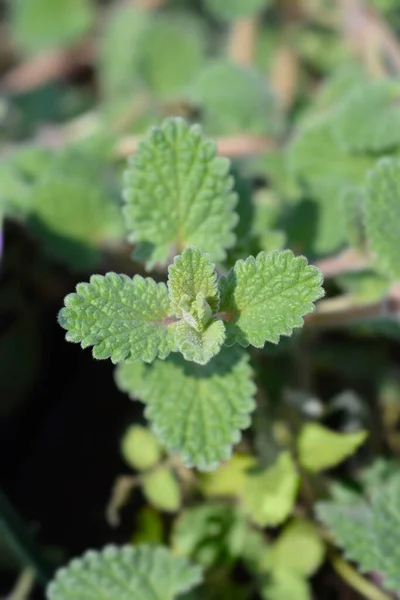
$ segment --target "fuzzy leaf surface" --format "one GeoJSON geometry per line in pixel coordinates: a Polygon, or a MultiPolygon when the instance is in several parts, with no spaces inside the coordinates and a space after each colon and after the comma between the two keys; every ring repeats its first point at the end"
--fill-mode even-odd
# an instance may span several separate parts
{"type": "Polygon", "coordinates": [[[370,248],[376,256],[377,263],[384,273],[396,279],[400,277],[400,264],[398,252],[398,243],[400,236],[400,160],[395,158],[382,158],[369,175],[366,191],[365,208],[365,221],[367,238],[370,248]]]}
{"type": "Polygon", "coordinates": [[[237,262],[226,278],[220,279],[221,301],[221,312],[226,312],[227,343],[231,345],[236,342],[246,347],[250,344],[260,349],[267,341],[277,344],[281,335],[290,336],[294,328],[303,326],[303,316],[315,310],[313,303],[324,295],[322,286],[323,276],[314,266],[309,266],[305,257],[295,257],[289,249],[282,252],[276,251],[267,254],[263,252],[259,253],[256,258],[252,257],[237,262]]]}
{"type": "Polygon", "coordinates": [[[206,365],[213,357],[219,353],[225,340],[225,326],[221,320],[216,319],[210,322],[203,331],[198,331],[183,320],[178,323],[175,328],[175,341],[178,349],[182,354],[186,360],[194,362],[200,365],[206,365]]]}
{"type": "Polygon", "coordinates": [[[166,548],[142,545],[137,547],[129,546],[120,547],[108,546],[100,551],[88,551],[80,558],[74,559],[64,568],[58,570],[53,581],[49,585],[47,589],[47,600],[77,600],[78,598],[88,600],[155,600],[173,600],[201,582],[201,570],[197,567],[190,565],[185,557],[174,557],[166,548]]]}
{"type": "Polygon", "coordinates": [[[66,339],[71,342],[80,343],[83,348],[93,345],[93,357],[100,359],[111,358],[113,364],[122,361],[134,361],[140,358],[146,362],[151,362],[157,357],[166,358],[173,349],[174,345],[172,333],[168,325],[168,316],[171,309],[166,284],[157,284],[151,279],[135,275],[133,279],[125,275],[109,273],[104,276],[94,274],[90,279],[90,283],[79,283],[76,288],[76,293],[70,294],[65,298],[65,307],[60,311],[59,318],[60,325],[67,330],[66,339]]]}
{"type": "Polygon", "coordinates": [[[229,174],[229,160],[217,156],[217,148],[214,142],[202,136],[201,128],[196,125],[190,126],[184,119],[171,118],[164,121],[161,127],[152,128],[139,145],[137,154],[131,158],[125,175],[124,196],[126,203],[124,213],[127,226],[131,233],[130,240],[139,245],[137,252],[150,268],[155,263],[167,263],[172,250],[177,251],[193,245],[210,254],[211,259],[217,261],[224,259],[227,251],[235,242],[233,231],[238,218],[234,210],[237,200],[236,194],[232,192],[233,181],[229,174]]]}
{"type": "Polygon", "coordinates": [[[179,356],[173,356],[165,362],[156,361],[150,368],[139,362],[132,364],[119,364],[116,373],[116,381],[119,388],[134,398],[142,400],[146,405],[145,414],[152,423],[153,429],[164,445],[172,452],[179,452],[184,463],[190,467],[194,466],[204,471],[215,469],[221,461],[226,460],[230,457],[233,445],[240,440],[240,430],[247,428],[250,424],[250,413],[254,408],[253,397],[255,390],[247,355],[238,349],[224,349],[205,366],[200,367],[193,363],[186,362],[179,356]]]}
{"type": "Polygon", "coordinates": [[[332,123],[333,132],[339,142],[346,151],[357,152],[382,152],[392,149],[400,144],[400,85],[398,81],[389,79],[369,82],[358,86],[345,97],[339,106],[332,123]]]}

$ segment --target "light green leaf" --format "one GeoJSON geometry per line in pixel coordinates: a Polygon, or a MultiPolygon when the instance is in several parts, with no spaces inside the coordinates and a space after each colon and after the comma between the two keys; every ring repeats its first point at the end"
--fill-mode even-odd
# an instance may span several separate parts
{"type": "Polygon", "coordinates": [[[122,222],[118,205],[108,196],[106,191],[91,181],[89,177],[85,179],[74,176],[67,172],[59,173],[55,168],[51,173],[45,174],[33,188],[31,192],[31,208],[30,225],[35,234],[40,238],[46,251],[52,258],[66,263],[73,268],[83,269],[92,267],[99,262],[100,256],[99,246],[108,241],[122,239],[122,222]]]}
{"type": "Polygon", "coordinates": [[[251,132],[257,134],[274,135],[282,130],[282,118],[279,112],[277,100],[262,75],[257,71],[243,67],[224,59],[209,63],[200,71],[188,89],[188,97],[201,111],[203,125],[206,131],[212,135],[232,135],[245,132],[251,132]]]}
{"type": "Polygon", "coordinates": [[[100,359],[111,358],[113,364],[122,361],[134,361],[140,358],[146,362],[151,362],[157,357],[165,359],[173,349],[174,344],[168,317],[170,313],[170,304],[166,285],[162,283],[157,284],[151,279],[135,275],[133,279],[125,275],[109,273],[104,276],[94,274],[90,279],[90,283],[79,283],[76,288],[76,293],[70,294],[65,298],[65,306],[59,313],[59,324],[68,331],[66,338],[68,342],[81,343],[82,349],[93,345],[93,357],[100,359]]]}
{"type": "Polygon", "coordinates": [[[194,301],[200,293],[208,304],[213,312],[217,312],[219,307],[219,293],[215,265],[210,261],[209,257],[195,248],[189,248],[183,251],[182,255],[175,257],[174,262],[168,269],[168,286],[171,303],[171,307],[176,317],[182,318],[181,300],[183,296],[188,296],[190,301],[194,301]]]}
{"type": "Polygon", "coordinates": [[[266,7],[270,4],[270,0],[204,0],[207,8],[210,12],[213,15],[217,18],[225,20],[232,20],[251,16],[256,14],[266,7]]]}
{"type": "Polygon", "coordinates": [[[289,515],[294,505],[296,499],[299,483],[299,476],[297,472],[291,456],[289,452],[283,452],[273,466],[256,473],[248,475],[246,485],[243,489],[242,498],[243,507],[251,519],[258,525],[263,527],[268,526],[276,526],[283,522],[289,515]]]}
{"type": "Polygon", "coordinates": [[[181,503],[181,494],[179,485],[171,469],[163,466],[159,466],[154,470],[143,475],[142,486],[143,492],[150,504],[160,510],[167,512],[175,512],[179,510],[181,503]]]}
{"type": "Polygon", "coordinates": [[[154,431],[165,446],[172,452],[180,452],[184,463],[188,466],[194,466],[202,470],[214,470],[222,460],[226,460],[231,456],[232,445],[240,440],[240,430],[248,427],[250,423],[249,413],[254,409],[253,395],[255,390],[247,355],[235,348],[223,350],[205,366],[200,367],[194,363],[185,362],[180,356],[173,356],[166,362],[157,361],[149,368],[139,362],[130,365],[124,364],[119,365],[116,374],[116,381],[119,388],[127,393],[133,398],[137,398],[146,403],[145,414],[152,423],[154,431]]]}
{"type": "Polygon", "coordinates": [[[208,497],[235,497],[240,496],[242,490],[247,482],[247,471],[256,466],[256,459],[252,456],[248,455],[234,454],[227,463],[220,466],[216,471],[202,475],[200,482],[202,492],[208,497]]]}
{"type": "Polygon", "coordinates": [[[298,448],[299,460],[302,466],[307,470],[315,472],[330,468],[336,465],[355,452],[360,445],[364,442],[368,434],[367,432],[363,430],[352,433],[338,433],[329,430],[317,423],[308,423],[303,426],[298,439],[298,448]]]}
{"type": "Polygon", "coordinates": [[[366,189],[365,212],[365,221],[367,238],[370,248],[375,254],[377,263],[384,273],[396,279],[400,278],[400,263],[397,249],[400,233],[400,160],[396,158],[381,158],[369,175],[366,189]]]}
{"type": "Polygon", "coordinates": [[[393,79],[384,80],[380,79],[362,84],[354,88],[343,100],[339,106],[332,122],[332,128],[337,140],[345,150],[353,152],[382,152],[392,149],[400,144],[400,83],[393,79]]]}
{"type": "Polygon", "coordinates": [[[59,570],[47,589],[47,600],[75,600],[79,599],[92,600],[152,600],[156,598],[160,600],[173,600],[201,582],[201,570],[197,567],[191,566],[184,557],[175,557],[166,549],[160,546],[154,547],[144,545],[135,547],[131,546],[118,547],[114,546],[109,546],[100,551],[89,551],[80,558],[72,560],[67,567],[59,570]]]}
{"type": "MultiPolygon", "coordinates": [[[[226,562],[226,555],[237,556],[237,540],[234,539],[238,528],[245,523],[235,508],[221,504],[209,504],[205,503],[185,510],[175,522],[171,540],[173,551],[179,555],[189,556],[198,563],[207,568],[219,562],[226,562]]],[[[244,541],[246,531],[241,539],[244,541]]],[[[239,547],[243,545],[239,542],[239,547]]]]}
{"type": "Polygon", "coordinates": [[[103,99],[107,102],[114,101],[132,102],[132,96],[135,91],[141,88],[140,73],[141,62],[140,58],[141,52],[141,45],[146,34],[149,20],[149,12],[143,10],[135,9],[133,3],[113,5],[104,21],[100,34],[98,54],[98,71],[100,87],[103,99]]]}
{"type": "Polygon", "coordinates": [[[331,113],[325,113],[306,122],[299,130],[289,148],[288,161],[292,172],[303,186],[307,194],[315,201],[318,212],[318,224],[314,243],[315,251],[324,254],[337,250],[344,243],[346,236],[346,229],[347,213],[344,196],[348,189],[364,185],[367,172],[375,162],[375,158],[370,156],[354,155],[345,152],[334,137],[332,131],[332,118],[331,113]]]}
{"type": "Polygon", "coordinates": [[[186,360],[191,361],[200,365],[206,365],[213,357],[219,353],[225,340],[225,326],[221,320],[214,320],[209,323],[203,331],[199,331],[184,320],[175,325],[175,341],[178,349],[182,354],[186,360]]]}
{"type": "Polygon", "coordinates": [[[191,79],[201,67],[206,58],[206,32],[202,30],[201,23],[190,13],[182,13],[164,14],[156,13],[152,19],[141,43],[140,49],[144,82],[150,90],[159,96],[172,96],[182,91],[183,87],[190,83],[191,79]]]}
{"type": "Polygon", "coordinates": [[[131,158],[125,176],[124,196],[126,201],[124,212],[127,226],[131,232],[130,241],[140,244],[138,250],[150,268],[155,262],[166,263],[171,253],[192,245],[210,254],[210,258],[215,261],[224,260],[227,250],[236,242],[233,230],[237,221],[237,216],[234,211],[237,200],[236,194],[232,192],[233,181],[229,174],[229,160],[217,156],[217,147],[213,141],[202,137],[201,129],[198,125],[190,126],[181,118],[171,118],[164,121],[161,127],[152,128],[140,144],[137,154],[131,158]]]}
{"type": "Polygon", "coordinates": [[[303,326],[302,316],[314,310],[313,302],[325,295],[322,286],[323,276],[314,266],[308,266],[305,256],[295,257],[289,249],[282,252],[275,251],[268,254],[261,252],[257,256],[238,261],[227,277],[220,280],[221,300],[221,311],[226,313],[227,344],[233,344],[237,342],[244,346],[252,345],[259,348],[263,347],[266,341],[277,344],[281,335],[291,336],[294,328],[303,326]]]}
{"type": "Polygon", "coordinates": [[[312,522],[305,519],[295,519],[288,524],[272,547],[270,553],[271,568],[273,571],[284,569],[293,573],[306,577],[313,575],[319,568],[324,560],[325,548],[324,543],[316,527],[312,522]]]}
{"type": "Polygon", "coordinates": [[[94,12],[90,0],[13,0],[10,4],[11,10],[11,28],[17,44],[28,53],[41,51],[50,47],[70,43],[83,34],[90,28],[94,16],[94,12]]]}
{"type": "Polygon", "coordinates": [[[272,581],[265,586],[262,591],[262,598],[266,600],[312,600],[312,595],[310,587],[306,579],[297,574],[285,569],[273,573],[272,581]]]}
{"type": "Polygon", "coordinates": [[[125,433],[122,439],[121,446],[122,455],[126,462],[132,467],[139,470],[146,470],[152,468],[160,461],[162,453],[160,446],[154,434],[146,428],[138,425],[132,425],[125,433]]]}

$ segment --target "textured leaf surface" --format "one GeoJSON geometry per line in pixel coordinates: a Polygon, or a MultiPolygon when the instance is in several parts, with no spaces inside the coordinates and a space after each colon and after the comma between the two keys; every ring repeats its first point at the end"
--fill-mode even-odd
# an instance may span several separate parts
{"type": "Polygon", "coordinates": [[[197,75],[188,89],[189,99],[201,109],[202,121],[205,130],[212,135],[229,135],[246,131],[258,134],[268,134],[272,135],[280,131],[282,125],[276,99],[271,90],[265,82],[265,78],[257,72],[235,64],[226,60],[219,60],[207,64],[197,75]]]}
{"type": "Polygon", "coordinates": [[[334,134],[344,149],[354,152],[382,152],[400,145],[400,82],[393,80],[377,80],[360,85],[347,95],[339,106],[332,124],[334,134]]]}
{"type": "Polygon", "coordinates": [[[201,570],[197,567],[191,566],[184,557],[173,557],[169,551],[162,547],[152,547],[143,545],[136,547],[129,546],[121,547],[109,546],[99,552],[90,551],[81,557],[70,562],[68,566],[58,571],[52,583],[48,586],[47,593],[48,600],[117,600],[172,600],[201,582],[201,570]]]}
{"type": "Polygon", "coordinates": [[[125,275],[109,273],[105,276],[93,275],[88,283],[77,284],[76,293],[70,294],[65,298],[65,307],[60,311],[59,320],[61,326],[68,331],[66,338],[70,342],[81,343],[82,349],[93,345],[93,357],[101,359],[111,358],[112,362],[133,361],[140,358],[146,362],[151,362],[157,357],[166,358],[173,348],[172,334],[168,324],[168,317],[170,306],[167,288],[164,283],[157,284],[151,279],[137,275],[132,279],[125,275]]]}
{"type": "Polygon", "coordinates": [[[141,363],[119,365],[116,374],[117,385],[122,390],[146,403],[146,415],[152,423],[155,432],[170,451],[181,453],[183,462],[188,466],[195,466],[201,470],[214,470],[222,460],[227,460],[230,456],[233,444],[240,440],[240,430],[249,426],[250,422],[249,414],[254,408],[253,395],[255,391],[247,355],[238,349],[224,349],[204,367],[200,367],[193,363],[188,363],[178,356],[174,356],[165,362],[157,361],[149,368],[141,363]]]}
{"type": "Polygon", "coordinates": [[[289,452],[283,452],[274,465],[260,472],[248,475],[246,486],[243,489],[242,496],[242,500],[245,511],[247,512],[252,521],[261,526],[274,526],[278,525],[286,519],[292,510],[297,494],[299,482],[299,476],[289,452]]]}
{"type": "Polygon", "coordinates": [[[377,263],[386,274],[394,278],[400,278],[400,263],[398,249],[398,244],[400,237],[400,160],[393,158],[382,158],[370,174],[368,180],[365,204],[365,220],[367,239],[371,250],[375,253],[377,263]]]}
{"type": "Polygon", "coordinates": [[[302,466],[307,470],[315,472],[330,468],[336,465],[355,452],[360,445],[364,442],[367,436],[367,431],[361,431],[343,434],[331,431],[317,423],[309,423],[304,425],[300,433],[298,441],[298,448],[299,460],[302,466]]]}
{"type": "Polygon", "coordinates": [[[76,37],[85,33],[91,25],[93,16],[93,10],[89,0],[44,0],[13,0],[10,4],[13,33],[20,46],[28,52],[38,52],[54,45],[69,43],[76,37]]]}
{"type": "Polygon", "coordinates": [[[124,195],[126,202],[124,213],[128,229],[132,231],[131,241],[138,244],[141,257],[146,259],[149,266],[157,262],[166,263],[172,249],[179,251],[193,245],[210,254],[211,259],[218,261],[225,257],[227,249],[235,243],[233,229],[237,221],[237,214],[233,211],[238,198],[232,191],[233,181],[229,174],[229,160],[217,156],[216,143],[203,137],[199,126],[190,126],[181,118],[165,120],[161,127],[152,129],[140,144],[137,154],[131,158],[125,177],[124,195]]]}
{"type": "Polygon", "coordinates": [[[138,425],[132,425],[125,433],[122,439],[121,446],[122,454],[126,462],[132,467],[139,470],[146,470],[155,466],[161,458],[162,452],[159,444],[154,434],[146,428],[138,425]]]}
{"type": "Polygon", "coordinates": [[[302,316],[314,310],[313,302],[319,299],[324,293],[322,286],[322,275],[314,266],[308,266],[306,258],[294,256],[290,249],[282,252],[259,253],[256,258],[250,257],[244,261],[239,260],[226,278],[220,280],[221,298],[221,310],[226,312],[227,343],[232,344],[237,342],[244,346],[251,345],[261,348],[267,341],[277,344],[281,335],[291,336],[294,328],[303,326],[302,316]]]}
{"type": "Polygon", "coordinates": [[[157,509],[167,512],[175,512],[180,508],[181,502],[181,494],[179,485],[171,469],[160,465],[159,467],[143,476],[142,490],[148,501],[157,509]]]}
{"type": "Polygon", "coordinates": [[[184,321],[180,321],[175,328],[175,341],[178,349],[182,354],[186,360],[194,362],[200,365],[206,365],[213,357],[219,353],[225,340],[225,326],[221,320],[212,320],[203,331],[198,331],[189,324],[184,321]]]}
{"type": "Polygon", "coordinates": [[[270,4],[270,0],[245,0],[247,1],[239,0],[205,0],[205,4],[208,10],[216,17],[225,20],[233,20],[239,18],[248,17],[256,14],[270,4]]]}
{"type": "Polygon", "coordinates": [[[208,257],[195,248],[188,248],[179,256],[174,259],[174,263],[168,268],[168,286],[171,303],[171,307],[174,313],[179,318],[183,318],[181,300],[183,296],[187,296],[190,302],[196,300],[198,294],[201,294],[210,307],[213,312],[218,311],[219,305],[219,292],[215,267],[208,257]]]}
{"type": "Polygon", "coordinates": [[[397,476],[392,476],[386,484],[374,489],[368,502],[362,499],[344,504],[329,502],[322,502],[317,505],[317,512],[320,518],[327,526],[337,543],[343,547],[348,558],[358,563],[362,571],[371,572],[380,572],[384,579],[384,587],[390,590],[398,590],[400,586],[400,512],[399,508],[400,480],[397,472],[397,476]]]}

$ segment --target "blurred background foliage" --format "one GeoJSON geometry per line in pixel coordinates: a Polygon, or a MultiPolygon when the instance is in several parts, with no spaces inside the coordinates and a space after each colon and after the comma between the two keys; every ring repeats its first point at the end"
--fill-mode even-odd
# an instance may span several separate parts
{"type": "MultiPolygon", "coordinates": [[[[33,535],[38,545],[32,553],[53,565],[105,543],[165,543],[198,561],[206,570],[205,585],[186,599],[273,600],[385,598],[381,593],[379,577],[368,578],[364,589],[353,567],[338,556],[314,512],[315,502],[335,490],[337,503],[347,494],[367,494],[376,483],[397,475],[400,449],[400,330],[396,310],[381,312],[382,302],[392,302],[393,279],[367,256],[362,218],[367,173],[381,155],[400,156],[400,5],[394,0],[0,0],[0,201],[1,223],[0,307],[0,470],[2,487],[23,520],[9,531],[8,502],[0,496],[0,596],[14,600],[44,598],[25,566],[47,571],[24,554],[26,536],[33,535]],[[231,461],[208,476],[186,470],[175,457],[168,457],[144,423],[141,407],[116,388],[112,366],[66,344],[55,319],[65,294],[93,272],[145,273],[141,264],[132,260],[121,215],[121,174],[145,130],[170,115],[179,115],[202,125],[206,133],[217,140],[221,154],[231,158],[239,196],[237,242],[222,270],[247,254],[289,247],[318,265],[325,272],[327,296],[322,313],[309,318],[304,331],[252,355],[258,387],[254,425],[239,444],[231,461]]],[[[152,276],[162,280],[166,272],[157,268],[152,276]]]]}

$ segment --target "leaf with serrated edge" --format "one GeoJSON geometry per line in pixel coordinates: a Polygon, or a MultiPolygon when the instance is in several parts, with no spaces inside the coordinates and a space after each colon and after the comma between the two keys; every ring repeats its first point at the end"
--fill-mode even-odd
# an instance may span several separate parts
{"type": "Polygon", "coordinates": [[[172,600],[199,584],[202,578],[200,567],[190,565],[186,558],[173,556],[168,549],[160,546],[153,546],[141,545],[136,547],[130,546],[117,547],[109,545],[99,552],[91,550],[87,552],[81,557],[73,560],[64,568],[58,570],[53,580],[48,586],[46,595],[48,600],[76,600],[85,598],[85,600],[136,600],[172,600]]]}
{"type": "Polygon", "coordinates": [[[180,321],[175,327],[175,341],[179,350],[186,360],[195,362],[200,365],[205,365],[216,355],[220,352],[222,346],[225,340],[225,326],[221,320],[213,320],[204,331],[199,332],[184,321],[180,321]]]}
{"type": "Polygon", "coordinates": [[[171,307],[176,317],[181,318],[182,316],[179,306],[182,296],[187,295],[192,300],[196,299],[198,293],[202,293],[210,306],[214,312],[218,311],[219,305],[219,293],[215,265],[210,261],[209,257],[195,248],[188,248],[179,256],[175,257],[174,262],[168,269],[168,286],[171,303],[171,307]]]}
{"type": "Polygon", "coordinates": [[[398,249],[398,244],[400,237],[400,160],[396,158],[382,158],[377,164],[374,169],[370,172],[366,188],[365,207],[364,213],[368,245],[375,255],[377,264],[384,273],[395,279],[400,278],[400,265],[398,249]]]}
{"type": "Polygon", "coordinates": [[[227,344],[231,345],[237,342],[243,346],[252,345],[261,349],[267,341],[277,344],[281,335],[290,336],[296,327],[302,327],[304,315],[314,310],[313,303],[324,295],[322,284],[323,278],[321,272],[313,266],[309,266],[305,257],[295,257],[289,249],[282,252],[276,251],[267,254],[263,252],[259,253],[256,258],[252,257],[237,262],[226,278],[220,279],[221,301],[221,313],[226,321],[227,344]]]}
{"type": "Polygon", "coordinates": [[[149,368],[139,362],[131,365],[123,364],[119,365],[116,372],[116,381],[119,388],[127,393],[133,398],[137,398],[146,403],[145,414],[152,423],[153,429],[165,446],[172,452],[180,452],[184,463],[190,467],[194,466],[203,471],[215,469],[221,461],[226,460],[230,457],[233,445],[240,440],[240,430],[247,428],[250,424],[250,413],[254,408],[254,399],[255,388],[252,378],[252,371],[248,363],[248,356],[238,348],[230,349],[225,348],[203,368],[193,363],[186,362],[179,356],[172,356],[165,362],[157,361],[149,368]]]}
{"type": "Polygon", "coordinates": [[[81,343],[82,349],[93,345],[93,357],[100,359],[111,358],[113,364],[122,361],[134,361],[140,358],[146,362],[151,362],[157,357],[165,359],[174,348],[173,336],[169,325],[170,304],[166,285],[162,283],[157,284],[151,279],[135,275],[133,279],[127,276],[109,273],[104,276],[94,274],[90,279],[90,283],[77,284],[76,293],[70,294],[65,298],[65,306],[59,313],[59,324],[68,331],[66,337],[67,341],[81,343]]]}
{"type": "Polygon", "coordinates": [[[193,245],[210,254],[212,260],[219,261],[225,258],[227,249],[233,246],[235,239],[233,231],[238,218],[234,211],[238,196],[232,191],[233,181],[229,174],[230,160],[217,156],[217,147],[214,141],[204,138],[198,125],[190,126],[185,120],[178,118],[169,118],[159,127],[152,128],[141,142],[137,152],[130,160],[124,179],[124,196],[126,204],[124,214],[127,226],[131,232],[130,241],[140,245],[138,249],[150,269],[157,262],[165,264],[172,251],[180,252],[186,247],[193,245]]]}
{"type": "Polygon", "coordinates": [[[363,430],[352,433],[338,433],[330,430],[317,423],[308,423],[303,426],[298,439],[298,447],[299,461],[302,466],[309,471],[316,472],[333,467],[355,452],[360,445],[364,442],[367,436],[367,432],[363,430]]]}

